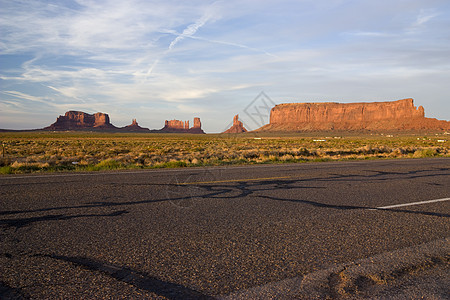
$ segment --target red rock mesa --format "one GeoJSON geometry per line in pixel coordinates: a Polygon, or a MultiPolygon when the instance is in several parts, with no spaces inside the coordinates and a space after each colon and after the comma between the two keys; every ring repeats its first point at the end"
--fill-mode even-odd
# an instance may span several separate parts
{"type": "Polygon", "coordinates": [[[235,115],[233,119],[233,125],[227,130],[223,132],[226,133],[240,133],[247,132],[247,131],[244,127],[242,122],[240,121],[239,120],[239,115],[235,115]]]}
{"type": "Polygon", "coordinates": [[[402,100],[383,102],[361,103],[294,103],[277,105],[272,108],[270,116],[270,123],[257,130],[260,131],[327,131],[331,130],[346,131],[384,131],[388,130],[397,131],[443,130],[450,130],[450,122],[424,117],[424,108],[421,106],[416,108],[413,103],[413,99],[404,99],[402,100]]]}
{"type": "Polygon", "coordinates": [[[94,129],[116,129],[116,127],[110,123],[110,120],[108,114],[101,113],[89,114],[79,111],[67,111],[64,116],[59,116],[55,123],[43,129],[47,130],[71,130],[94,129]]]}
{"type": "Polygon", "coordinates": [[[175,133],[196,133],[203,134],[204,132],[201,128],[201,123],[200,118],[196,117],[194,119],[194,123],[193,127],[189,128],[189,121],[171,120],[167,120],[165,121],[165,125],[161,130],[160,128],[160,132],[175,133]]]}

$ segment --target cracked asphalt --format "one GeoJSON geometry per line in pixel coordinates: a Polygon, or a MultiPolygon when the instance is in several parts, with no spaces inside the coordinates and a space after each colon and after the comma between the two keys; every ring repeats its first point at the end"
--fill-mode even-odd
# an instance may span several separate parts
{"type": "MultiPolygon", "coordinates": [[[[106,298],[169,299],[210,299],[239,293],[286,280],[298,278],[348,263],[444,239],[444,249],[433,257],[436,268],[417,268],[405,273],[402,285],[418,287],[410,277],[425,278],[427,273],[448,283],[448,240],[450,229],[450,202],[446,201],[386,209],[381,207],[450,197],[450,158],[390,160],[269,165],[89,173],[44,174],[0,177],[0,299],[106,298]]],[[[366,278],[359,289],[329,289],[334,277],[344,282],[346,277],[339,272],[324,279],[322,289],[313,297],[366,297],[368,292],[360,289],[368,283],[385,287],[386,294],[390,291],[389,280],[366,278]]],[[[423,283],[422,292],[431,286],[423,283]]]]}

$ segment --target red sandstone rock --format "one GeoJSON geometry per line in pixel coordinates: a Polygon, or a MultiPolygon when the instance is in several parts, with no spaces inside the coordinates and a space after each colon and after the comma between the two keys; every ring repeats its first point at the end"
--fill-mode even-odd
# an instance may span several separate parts
{"type": "Polygon", "coordinates": [[[124,131],[135,132],[148,132],[151,131],[147,128],[144,128],[138,125],[138,121],[137,123],[136,119],[133,119],[131,124],[120,129],[124,131]]]}
{"type": "Polygon", "coordinates": [[[294,103],[277,105],[272,108],[270,116],[270,124],[261,127],[258,131],[326,131],[330,130],[349,131],[384,131],[388,130],[401,131],[434,130],[450,130],[450,122],[429,118],[425,118],[423,106],[416,108],[413,103],[413,99],[405,99],[397,101],[364,103],[294,103]]]}
{"type": "Polygon", "coordinates": [[[108,114],[100,113],[93,114],[89,114],[79,111],[67,111],[64,116],[59,116],[55,123],[43,129],[47,130],[71,130],[94,129],[116,129],[116,127],[111,124],[108,114]]]}
{"type": "Polygon", "coordinates": [[[247,131],[244,127],[242,122],[240,121],[239,120],[239,115],[235,115],[233,119],[233,125],[227,130],[223,132],[226,133],[240,133],[247,132],[247,131]]]}
{"type": "Polygon", "coordinates": [[[201,127],[201,123],[200,118],[196,117],[194,117],[194,126],[191,128],[196,128],[200,129],[201,127]]]}
{"type": "Polygon", "coordinates": [[[178,120],[167,120],[165,121],[165,125],[162,129],[158,130],[161,132],[174,133],[194,133],[203,134],[204,132],[201,128],[201,123],[200,118],[196,117],[195,119],[194,117],[194,126],[190,128],[189,127],[189,121],[185,121],[185,122],[178,120]]]}
{"type": "Polygon", "coordinates": [[[139,126],[135,118],[132,120],[132,124],[121,128],[118,128],[111,124],[108,114],[98,113],[92,115],[79,111],[67,111],[64,116],[59,116],[54,124],[42,129],[44,130],[86,130],[117,131],[140,132],[163,132],[186,133],[204,133],[201,127],[200,118],[194,118],[194,126],[189,129],[189,121],[184,122],[177,120],[165,121],[165,127],[159,130],[152,130],[139,126]]]}
{"type": "Polygon", "coordinates": [[[186,128],[186,123],[182,121],[178,120],[166,120],[165,123],[165,128],[175,129],[179,129],[183,130],[185,129],[189,129],[188,127],[186,128]]]}

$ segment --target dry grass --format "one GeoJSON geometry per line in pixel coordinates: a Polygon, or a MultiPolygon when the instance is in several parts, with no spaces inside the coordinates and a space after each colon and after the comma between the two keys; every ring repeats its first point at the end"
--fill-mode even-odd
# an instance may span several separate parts
{"type": "Polygon", "coordinates": [[[279,137],[248,134],[232,135],[138,134],[86,133],[75,132],[59,133],[33,132],[35,133],[0,133],[0,140],[4,148],[0,160],[0,174],[16,173],[72,170],[81,171],[89,171],[136,168],[154,168],[250,164],[343,160],[356,160],[394,158],[450,157],[450,144],[447,140],[448,135],[418,136],[411,135],[405,136],[353,136],[333,137],[296,135],[279,137]]]}

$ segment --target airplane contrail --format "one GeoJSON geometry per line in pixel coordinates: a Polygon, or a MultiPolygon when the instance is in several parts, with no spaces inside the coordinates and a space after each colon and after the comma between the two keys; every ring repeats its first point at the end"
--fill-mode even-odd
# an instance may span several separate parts
{"type": "MultiPolygon", "coordinates": [[[[147,77],[150,76],[153,71],[153,70],[163,57],[170,53],[177,43],[178,43],[185,38],[190,37],[192,37],[200,28],[206,24],[206,23],[210,18],[210,13],[209,15],[208,13],[204,15],[194,23],[186,27],[181,34],[177,35],[176,37],[170,44],[166,51],[158,58],[157,58],[149,69],[147,73],[147,77]]],[[[176,33],[171,33],[174,34],[176,33]]]]}
{"type": "Polygon", "coordinates": [[[188,38],[206,41],[208,42],[226,45],[237,47],[250,50],[253,51],[263,53],[269,56],[277,58],[279,57],[262,49],[260,49],[252,47],[242,44],[230,42],[222,41],[218,40],[208,39],[200,37],[193,36],[189,36],[188,38]]]}
{"type": "MultiPolygon", "coordinates": [[[[181,41],[186,38],[201,40],[209,42],[214,43],[232,46],[246,49],[257,52],[263,53],[266,55],[277,58],[277,56],[266,51],[262,49],[254,48],[246,45],[235,43],[203,38],[194,36],[198,30],[206,24],[211,17],[211,12],[207,12],[196,21],[185,28],[182,33],[178,33],[172,30],[168,30],[165,32],[176,36],[171,42],[166,50],[157,58],[155,60],[148,70],[146,76],[147,79],[152,73],[155,68],[165,56],[169,54],[176,45],[181,41]]],[[[222,1],[217,1],[211,5],[211,7],[220,2],[222,1]]]]}
{"type": "Polygon", "coordinates": [[[175,45],[180,41],[187,37],[190,37],[194,35],[198,30],[200,28],[208,21],[209,17],[209,15],[204,15],[198,20],[193,24],[190,25],[186,28],[184,30],[181,35],[179,35],[173,40],[169,46],[168,51],[172,50],[175,45]]]}

